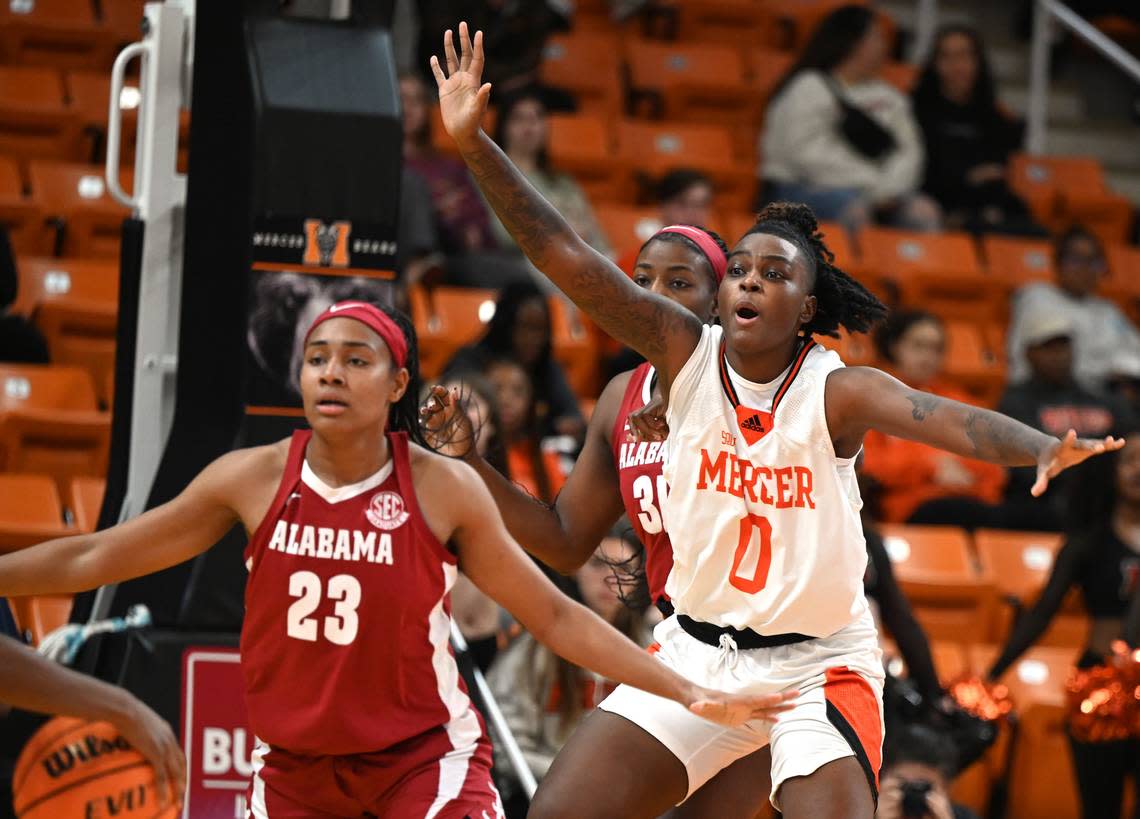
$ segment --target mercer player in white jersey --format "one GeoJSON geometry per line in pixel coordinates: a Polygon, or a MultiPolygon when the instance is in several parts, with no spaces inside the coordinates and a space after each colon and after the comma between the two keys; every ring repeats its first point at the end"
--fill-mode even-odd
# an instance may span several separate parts
{"type": "Polygon", "coordinates": [[[1001,415],[915,391],[874,368],[844,368],[838,357],[815,346],[812,335],[865,330],[886,311],[874,296],[833,265],[810,209],[801,205],[771,205],[732,250],[717,299],[721,326],[707,327],[682,306],[639,288],[610,261],[587,246],[480,129],[491,87],[481,83],[483,56],[479,33],[472,44],[465,23],[460,26],[462,54],[456,55],[450,30],[444,37],[447,74],[433,57],[444,122],[484,194],[530,260],[611,335],[642,353],[655,367],[669,401],[666,467],[671,490],[663,512],[676,560],[666,586],[677,612],[656,629],[659,659],[701,685],[756,692],[799,690],[795,707],[772,722],[757,720],[732,728],[706,727],[674,703],[621,687],[586,720],[556,759],[532,804],[530,817],[654,817],[683,800],[718,771],[770,742],[773,803],[790,819],[874,816],[882,733],[880,651],[861,585],[866,562],[853,469],[865,432],[873,428],[963,455],[1009,465],[1038,464],[1037,494],[1059,470],[1123,443],[1050,437],[1001,415]]]}

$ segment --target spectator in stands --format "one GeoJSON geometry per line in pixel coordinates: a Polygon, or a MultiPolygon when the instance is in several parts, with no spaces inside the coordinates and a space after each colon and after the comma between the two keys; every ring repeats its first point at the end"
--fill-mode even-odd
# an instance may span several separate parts
{"type": "Polygon", "coordinates": [[[1112,357],[1107,376],[1107,385],[1109,393],[1128,406],[1134,416],[1140,417],[1140,352],[1132,350],[1122,350],[1112,357]]]}
{"type": "Polygon", "coordinates": [[[1027,285],[1015,294],[1012,317],[1008,337],[1010,379],[1014,384],[1030,377],[1030,363],[1026,356],[1025,328],[1030,319],[1041,314],[1063,315],[1071,321],[1074,364],[1073,371],[1077,381],[1085,388],[1094,391],[1103,390],[1112,359],[1123,351],[1140,351],[1140,334],[1118,307],[1111,302],[1094,294],[1098,284],[1107,271],[1106,257],[1099,239],[1084,227],[1074,226],[1058,238],[1055,245],[1056,283],[1039,282],[1027,285]]]}
{"type": "Polygon", "coordinates": [[[506,357],[515,359],[524,367],[533,387],[537,414],[542,435],[558,434],[579,437],[584,427],[584,421],[576,398],[561,367],[553,358],[550,306],[536,286],[527,281],[508,284],[501,292],[486,333],[480,341],[457,352],[448,366],[448,370],[484,372],[492,359],[506,357]]]}
{"type": "MultiPolygon", "coordinates": [[[[711,179],[701,171],[688,168],[677,168],[666,172],[658,182],[656,188],[658,215],[654,223],[646,226],[647,233],[651,226],[653,234],[670,225],[689,225],[708,229],[713,219],[714,186],[711,179]]],[[[630,250],[618,261],[619,267],[631,276],[640,250],[630,250]]]]}
{"type": "Polygon", "coordinates": [[[1045,231],[1032,220],[1025,202],[1011,190],[1006,180],[1009,155],[1019,147],[1022,126],[1003,112],[997,104],[993,79],[980,35],[972,26],[951,23],[938,31],[931,56],[913,93],[914,110],[924,138],[926,158],[924,190],[938,201],[946,215],[946,226],[978,233],[993,232],[1043,236],[1045,231]]]}
{"type": "MultiPolygon", "coordinates": [[[[1007,387],[998,407],[998,411],[1052,435],[1063,436],[1072,428],[1080,435],[1105,435],[1124,426],[1131,426],[1133,417],[1130,408],[1114,397],[1092,393],[1081,386],[1074,377],[1074,338],[1076,331],[1073,321],[1067,313],[1044,311],[1025,316],[1019,327],[1019,336],[1024,347],[1022,351],[1030,369],[1030,379],[1007,387]]],[[[1057,529],[1061,521],[1059,504],[1063,498],[1063,488],[1070,478],[1062,474],[1041,499],[1032,499],[1028,492],[1036,477],[1033,467],[1017,467],[1010,470],[1006,495],[1011,527],[1033,529],[1057,529]]]]}
{"type": "MultiPolygon", "coordinates": [[[[605,254],[611,253],[609,244],[596,219],[586,195],[569,175],[559,172],[552,166],[548,152],[548,130],[547,111],[542,94],[536,89],[528,89],[503,99],[499,107],[494,136],[494,140],[530,182],[562,215],[582,238],[595,249],[605,254]]],[[[499,244],[505,247],[514,247],[513,239],[497,218],[493,218],[492,225],[499,244]]]]}
{"type": "MultiPolygon", "coordinates": [[[[993,524],[994,504],[1000,501],[1006,472],[999,466],[960,457],[914,442],[871,431],[865,436],[863,472],[873,481],[871,497],[876,500],[880,519],[895,522],[962,525],[971,528],[993,524]]],[[[934,315],[921,311],[907,311],[892,315],[876,333],[875,340],[881,356],[888,362],[894,374],[910,386],[955,400],[973,403],[972,397],[941,381],[946,349],[946,334],[941,321],[934,315]]]]}
{"type": "Polygon", "coordinates": [[[506,457],[506,475],[534,497],[546,503],[552,503],[566,480],[559,453],[541,433],[541,423],[530,377],[522,364],[513,358],[500,358],[489,361],[484,372],[488,380],[494,386],[499,416],[500,434],[506,457]]]}
{"type": "MultiPolygon", "coordinates": [[[[535,777],[542,779],[559,750],[578,724],[613,688],[606,681],[558,657],[533,639],[529,634],[523,634],[497,659],[488,677],[491,687],[535,777]]],[[[625,587],[626,571],[619,569],[637,560],[641,547],[633,537],[631,527],[618,525],[613,528],[588,561],[570,578],[561,578],[564,590],[641,646],[651,640],[644,611],[648,603],[648,590],[637,592],[625,587]],[[634,609],[622,602],[639,597],[644,605],[634,609]]],[[[504,793],[509,803],[511,794],[504,793]]]]}
{"type": "MultiPolygon", "coordinates": [[[[1140,439],[1130,438],[1123,449],[1082,465],[1072,481],[1066,541],[1055,560],[1049,580],[1032,608],[1018,620],[1003,651],[990,670],[987,677],[994,682],[1044,633],[1072,586],[1080,586],[1085,607],[1092,621],[1086,648],[1077,665],[1083,669],[1101,664],[1111,651],[1111,643],[1124,635],[1124,620],[1140,584],[1140,439]]],[[[1120,817],[1125,778],[1140,782],[1140,741],[1087,743],[1070,740],[1084,818],[1120,817]]]]}
{"type": "Polygon", "coordinates": [[[491,230],[489,216],[483,199],[474,186],[464,162],[433,149],[431,137],[430,88],[419,74],[402,74],[399,80],[401,103],[403,111],[404,165],[425,181],[430,192],[435,221],[443,251],[448,254],[455,254],[494,249],[497,245],[491,230]]]}
{"type": "Polygon", "coordinates": [[[937,202],[919,191],[924,158],[920,134],[907,98],[878,76],[887,48],[875,12],[866,6],[848,5],[836,9],[819,24],[800,56],[777,86],[765,118],[761,155],[762,199],[798,201],[808,203],[822,220],[839,220],[856,229],[873,218],[910,229],[931,230],[939,228],[942,217],[937,202]]]}
{"type": "MultiPolygon", "coordinates": [[[[59,714],[112,723],[128,742],[146,758],[155,769],[159,797],[169,805],[172,795],[182,796],[185,783],[185,761],[180,746],[169,725],[150,708],[124,689],[76,672],[55,663],[7,636],[0,637],[0,717],[6,716],[9,707],[45,714],[59,714]]],[[[6,726],[0,732],[4,739],[0,746],[0,758],[15,754],[18,749],[8,745],[10,741],[27,739],[6,726]]],[[[0,789],[4,802],[0,815],[7,814],[11,802],[8,781],[0,789]]],[[[7,613],[7,604],[0,597],[0,607],[7,613]]]]}
{"type": "Polygon", "coordinates": [[[950,738],[926,726],[910,725],[888,737],[884,749],[884,758],[881,776],[881,790],[875,819],[976,819],[976,814],[967,808],[952,802],[949,793],[951,780],[957,768],[957,752],[950,738]]]}

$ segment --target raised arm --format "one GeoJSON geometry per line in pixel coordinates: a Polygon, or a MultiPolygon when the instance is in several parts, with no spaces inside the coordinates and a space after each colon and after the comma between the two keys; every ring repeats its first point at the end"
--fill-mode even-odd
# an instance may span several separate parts
{"type": "Polygon", "coordinates": [[[445,36],[446,76],[435,56],[430,62],[437,81],[444,126],[456,143],[475,180],[499,218],[531,262],[610,335],[641,353],[665,374],[677,373],[694,349],[701,335],[701,322],[686,309],[665,298],[639,289],[618,267],[583,241],[562,217],[533,187],[479,126],[489,101],[490,85],[481,83],[484,61],[481,31],[471,42],[465,22],[459,25],[460,55],[456,54],[450,29],[445,36]]]}
{"type": "Polygon", "coordinates": [[[460,458],[474,469],[489,490],[511,536],[529,553],[558,572],[569,573],[578,569],[587,561],[623,510],[609,436],[628,376],[620,375],[604,390],[592,415],[583,448],[553,506],[536,499],[500,473],[478,454],[474,445],[475,433],[466,414],[459,405],[460,395],[434,386],[421,411],[426,433],[438,437],[437,451],[460,458]]]}
{"type": "Polygon", "coordinates": [[[1094,455],[1123,447],[1124,441],[1110,436],[1102,440],[1078,439],[1072,430],[1064,439],[1057,439],[1001,414],[913,389],[879,370],[865,367],[852,367],[833,371],[828,377],[826,388],[826,413],[829,430],[838,454],[850,456],[856,454],[866,431],[875,429],[887,434],[920,442],[958,455],[1008,466],[1037,465],[1037,480],[1032,489],[1033,496],[1040,496],[1058,473],[1094,455]]]}
{"type": "Polygon", "coordinates": [[[177,800],[184,790],[185,764],[183,754],[169,725],[152,710],[125,690],[61,666],[7,637],[0,637],[0,702],[29,711],[54,715],[64,715],[111,723],[120,730],[129,743],[151,762],[156,774],[156,790],[164,804],[168,799],[168,786],[177,800]]]}
{"type": "Polygon", "coordinates": [[[56,539],[0,557],[0,597],[58,593],[75,593],[145,575],[173,566],[199,554],[217,542],[239,519],[230,502],[232,488],[241,484],[250,450],[228,453],[211,464],[176,498],[137,517],[103,531],[56,539]]]}
{"type": "Polygon", "coordinates": [[[574,664],[589,668],[610,680],[625,683],[679,703],[699,715],[722,724],[737,725],[754,718],[773,719],[791,697],[777,694],[762,696],[729,695],[705,689],[682,678],[603,621],[597,615],[558,591],[509,537],[485,486],[467,466],[450,460],[441,479],[450,485],[448,510],[463,572],[482,590],[506,608],[538,640],[574,664]]]}

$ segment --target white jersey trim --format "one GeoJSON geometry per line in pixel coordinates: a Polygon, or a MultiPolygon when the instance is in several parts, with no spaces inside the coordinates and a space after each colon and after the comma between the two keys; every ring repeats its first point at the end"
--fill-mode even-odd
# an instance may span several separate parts
{"type": "Polygon", "coordinates": [[[311,468],[307,460],[303,461],[301,472],[301,481],[329,504],[337,504],[354,498],[380,485],[391,475],[394,468],[394,457],[390,457],[387,463],[382,466],[376,473],[359,482],[339,487],[332,487],[325,483],[311,468]]]}
{"type": "Polygon", "coordinates": [[[433,648],[432,665],[435,672],[438,693],[449,714],[445,728],[453,750],[444,755],[439,762],[440,775],[437,796],[425,815],[425,819],[434,819],[447,804],[459,796],[467,779],[470,760],[477,749],[482,730],[469,698],[459,686],[459,672],[455,658],[450,649],[451,618],[444,606],[447,596],[458,578],[456,565],[441,563],[445,584],[444,592],[429,615],[429,640],[433,648]]]}

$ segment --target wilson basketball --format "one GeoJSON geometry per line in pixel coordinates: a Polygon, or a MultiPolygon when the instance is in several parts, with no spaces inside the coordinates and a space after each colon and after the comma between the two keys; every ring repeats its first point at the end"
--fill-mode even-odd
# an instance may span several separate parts
{"type": "Polygon", "coordinates": [[[113,816],[135,819],[173,819],[181,812],[177,806],[159,807],[154,787],[154,772],[150,764],[130,746],[115,726],[102,722],[91,722],[69,717],[58,717],[48,722],[31,738],[19,757],[13,779],[14,808],[18,819],[96,819],[113,816]]]}

